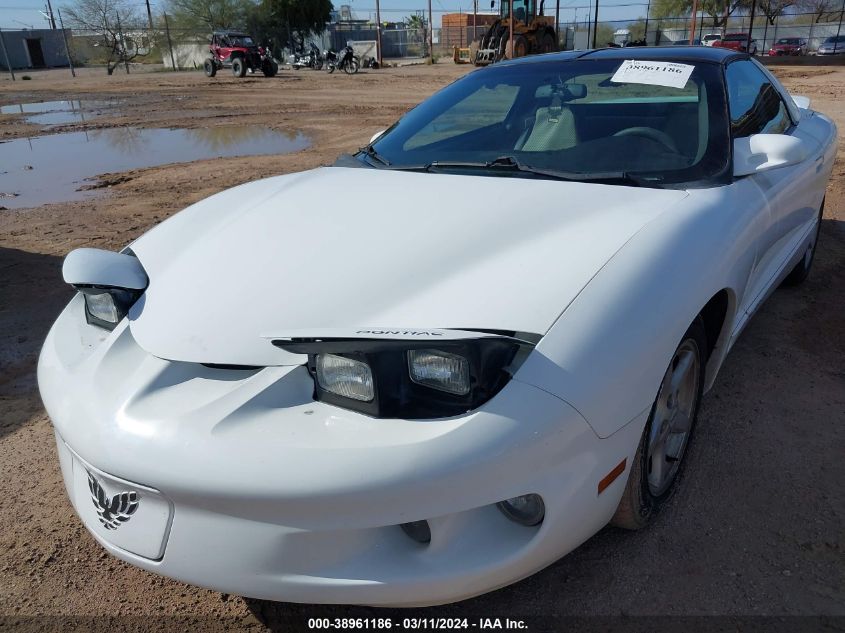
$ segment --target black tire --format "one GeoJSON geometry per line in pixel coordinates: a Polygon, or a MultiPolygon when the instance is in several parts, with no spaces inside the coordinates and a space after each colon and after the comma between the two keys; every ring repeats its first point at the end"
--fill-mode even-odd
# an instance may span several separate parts
{"type": "Polygon", "coordinates": [[[238,57],[233,60],[232,65],[232,72],[234,77],[239,78],[243,78],[246,73],[246,66],[243,59],[238,57]]]}
{"type": "Polygon", "coordinates": [[[539,45],[539,51],[541,54],[546,53],[557,52],[557,47],[555,43],[555,36],[551,33],[547,32],[542,35],[539,45]]]}
{"type": "Polygon", "coordinates": [[[819,211],[817,224],[812,242],[801,259],[783,281],[781,287],[791,287],[799,285],[805,281],[809,275],[815,256],[820,232],[822,215],[824,208],[824,199],[819,211]]]}
{"type": "Polygon", "coordinates": [[[702,395],[707,355],[706,333],[702,319],[698,317],[692,324],[682,338],[673,356],[655,400],[636,453],[622,497],[610,524],[624,529],[635,530],[645,527],[676,490],[678,478],[683,468],[683,459],[687,451],[694,430],[702,395]],[[651,468],[648,457],[648,445],[666,380],[682,349],[688,350],[693,348],[697,351],[698,365],[697,382],[689,429],[678,454],[671,462],[667,461],[663,464],[671,463],[671,477],[666,488],[655,494],[649,482],[649,475],[651,468]]]}
{"type": "Polygon", "coordinates": [[[204,71],[207,77],[212,78],[216,75],[217,69],[215,62],[211,58],[204,60],[204,71]]]}
{"type": "Polygon", "coordinates": [[[265,77],[273,77],[277,74],[278,70],[278,65],[274,62],[266,58],[262,63],[262,72],[265,77]]]}
{"type": "Polygon", "coordinates": [[[357,73],[360,65],[357,59],[354,57],[345,64],[343,69],[346,74],[352,75],[357,73]]]}

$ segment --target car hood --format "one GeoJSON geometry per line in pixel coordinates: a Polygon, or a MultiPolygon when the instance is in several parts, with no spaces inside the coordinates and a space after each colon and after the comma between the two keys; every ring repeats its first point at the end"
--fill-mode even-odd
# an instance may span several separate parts
{"type": "Polygon", "coordinates": [[[688,195],[683,191],[517,178],[415,173],[358,168],[325,168],[254,182],[222,192],[186,209],[150,231],[131,245],[150,278],[149,288],[129,313],[131,330],[138,344],[154,356],[180,361],[267,366],[299,363],[303,360],[271,345],[270,337],[331,331],[350,335],[362,328],[447,328],[545,333],[591,278],[641,227],[688,195]]]}

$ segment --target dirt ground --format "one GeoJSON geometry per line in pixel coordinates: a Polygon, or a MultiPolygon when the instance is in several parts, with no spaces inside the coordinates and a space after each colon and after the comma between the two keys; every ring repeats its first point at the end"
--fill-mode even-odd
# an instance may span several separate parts
{"type": "MultiPolygon", "coordinates": [[[[261,603],[181,584],[137,569],[106,555],[73,514],[61,481],[51,428],[38,396],[35,378],[36,357],[49,325],[72,294],[59,275],[63,255],[81,245],[116,249],[190,203],[244,181],[331,163],[339,153],[356,149],[427,95],[466,72],[467,68],[443,64],[365,72],[353,77],[285,70],[276,78],[233,79],[226,73],[211,81],[199,73],[136,73],[128,76],[84,69],[74,81],[65,70],[31,74],[32,81],[0,80],[0,104],[75,98],[120,98],[120,115],[51,128],[50,133],[104,127],[193,127],[253,123],[309,135],[314,146],[298,153],[260,158],[215,159],[104,176],[104,195],[87,201],[0,212],[0,627],[74,628],[60,618],[33,620],[29,616],[98,616],[88,624],[151,631],[167,628],[300,630],[307,616],[375,615],[377,610],[261,603]]],[[[801,288],[777,291],[740,338],[711,393],[705,399],[680,490],[652,528],[635,534],[607,528],[573,553],[525,581],[468,602],[427,613],[506,617],[537,615],[576,616],[830,616],[826,630],[845,629],[845,195],[845,157],[841,156],[845,119],[845,68],[775,68],[790,90],[812,97],[814,107],[836,119],[840,130],[840,156],[828,194],[819,250],[812,275],[801,288]]],[[[39,130],[13,115],[0,115],[0,141],[31,135],[39,130]]],[[[817,621],[787,619],[786,630],[806,630],[817,621]]]]}

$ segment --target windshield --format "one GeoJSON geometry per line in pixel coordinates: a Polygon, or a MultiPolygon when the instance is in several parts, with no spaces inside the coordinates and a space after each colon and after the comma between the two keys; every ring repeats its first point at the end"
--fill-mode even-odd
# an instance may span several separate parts
{"type": "MultiPolygon", "coordinates": [[[[535,0],[513,0],[514,15],[519,20],[526,23],[530,17],[534,14],[535,0]]],[[[506,0],[501,2],[501,15],[504,19],[509,16],[510,7],[510,3],[506,0]]]]}
{"type": "Polygon", "coordinates": [[[782,38],[777,41],[777,44],[784,45],[800,45],[800,41],[799,39],[791,38],[782,38]]]}
{"type": "Polygon", "coordinates": [[[845,36],[832,36],[827,38],[824,42],[825,44],[844,43],[845,43],[845,36]]]}
{"type": "Polygon", "coordinates": [[[747,34],[729,34],[724,37],[722,41],[746,41],[748,37],[747,34]]]}
{"type": "MultiPolygon", "coordinates": [[[[375,167],[407,168],[455,163],[483,164],[507,157],[532,168],[590,177],[611,172],[649,176],[656,183],[689,183],[722,177],[727,167],[729,142],[724,91],[719,65],[708,63],[682,66],[692,74],[677,87],[612,80],[624,61],[584,59],[492,67],[473,72],[423,102],[380,137],[359,159],[375,167]]],[[[493,175],[527,175],[499,169],[489,169],[493,175]]]]}
{"type": "Polygon", "coordinates": [[[254,41],[250,36],[242,35],[238,35],[230,34],[228,37],[232,47],[249,47],[254,46],[254,41]]]}

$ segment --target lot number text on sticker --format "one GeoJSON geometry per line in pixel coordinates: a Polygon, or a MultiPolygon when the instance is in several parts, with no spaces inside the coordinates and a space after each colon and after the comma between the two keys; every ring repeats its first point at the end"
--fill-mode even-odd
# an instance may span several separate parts
{"type": "Polygon", "coordinates": [[[632,83],[663,86],[677,88],[684,88],[694,68],[693,65],[669,62],[634,60],[625,60],[612,77],[610,82],[621,83],[632,83]]]}

